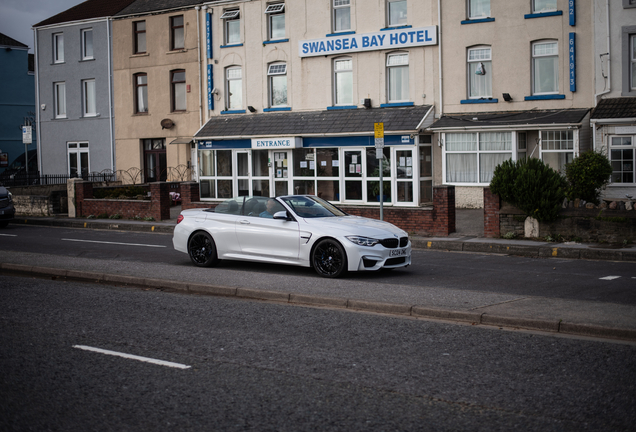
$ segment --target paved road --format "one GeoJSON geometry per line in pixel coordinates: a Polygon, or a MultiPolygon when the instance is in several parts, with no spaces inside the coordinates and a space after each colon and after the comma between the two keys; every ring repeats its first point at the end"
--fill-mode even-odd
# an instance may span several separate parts
{"type": "Polygon", "coordinates": [[[476,431],[628,431],[636,424],[636,345],[615,343],[396,317],[213,297],[188,295],[90,284],[0,276],[0,430],[196,430],[365,431],[369,430],[476,431]],[[191,368],[179,369],[73,348],[80,345],[178,363],[191,368]]]}

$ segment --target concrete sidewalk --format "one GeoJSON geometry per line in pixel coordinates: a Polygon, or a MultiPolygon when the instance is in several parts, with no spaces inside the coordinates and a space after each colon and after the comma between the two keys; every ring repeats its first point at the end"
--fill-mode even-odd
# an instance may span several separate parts
{"type": "MultiPolygon", "coordinates": [[[[618,339],[636,342],[636,306],[612,303],[523,296],[445,288],[423,285],[418,287],[379,283],[368,280],[352,283],[354,277],[332,280],[287,274],[256,277],[252,274],[230,268],[202,269],[187,265],[173,265],[126,263],[104,260],[76,258],[69,260],[50,255],[6,252],[0,250],[0,273],[7,275],[47,277],[192,293],[354,310],[517,329],[523,329],[573,335],[618,339]],[[214,272],[214,282],[210,283],[210,272],[214,272]]],[[[529,256],[624,261],[636,262],[636,247],[616,249],[583,244],[558,244],[520,240],[485,239],[459,233],[457,237],[439,238],[412,238],[413,248],[529,256]]],[[[148,232],[171,234],[177,220],[150,222],[135,221],[29,217],[18,219],[15,223],[32,225],[148,232]]]]}

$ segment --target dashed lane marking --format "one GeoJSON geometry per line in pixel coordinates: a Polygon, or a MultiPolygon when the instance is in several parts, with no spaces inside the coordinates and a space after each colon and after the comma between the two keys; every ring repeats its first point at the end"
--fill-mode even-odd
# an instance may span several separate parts
{"type": "Polygon", "coordinates": [[[91,240],[73,239],[66,239],[64,238],[60,240],[66,241],[81,242],[93,243],[106,244],[118,245],[137,246],[149,247],[164,248],[168,246],[162,245],[158,245],[140,244],[122,243],[118,242],[98,241],[91,240]]]}
{"type": "Polygon", "coordinates": [[[620,278],[622,276],[608,276],[604,277],[601,277],[600,280],[612,280],[620,278]]]}
{"type": "Polygon", "coordinates": [[[78,349],[109,355],[116,356],[124,358],[131,359],[154,364],[169,367],[181,369],[188,369],[192,367],[187,365],[172,362],[155,359],[129,354],[97,348],[81,345],[74,345],[71,347],[78,349]]]}

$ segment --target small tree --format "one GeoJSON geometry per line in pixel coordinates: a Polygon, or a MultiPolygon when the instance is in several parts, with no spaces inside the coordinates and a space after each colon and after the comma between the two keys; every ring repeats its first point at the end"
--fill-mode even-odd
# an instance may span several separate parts
{"type": "Polygon", "coordinates": [[[534,158],[528,158],[514,162],[510,160],[506,161],[495,168],[493,178],[490,185],[491,191],[499,196],[505,201],[515,206],[540,222],[550,222],[558,218],[559,210],[566,195],[567,182],[561,175],[538,159],[534,158]]]}
{"type": "Polygon", "coordinates": [[[580,155],[571,163],[566,166],[566,175],[569,185],[567,194],[569,199],[579,198],[586,201],[598,204],[601,191],[609,182],[613,170],[610,162],[606,156],[598,152],[592,151],[588,151],[580,155]]]}

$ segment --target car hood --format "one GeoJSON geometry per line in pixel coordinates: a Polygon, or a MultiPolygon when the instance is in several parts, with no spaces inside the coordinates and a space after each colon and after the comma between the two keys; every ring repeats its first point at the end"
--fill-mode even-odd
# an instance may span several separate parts
{"type": "Polygon", "coordinates": [[[342,217],[306,218],[303,219],[308,227],[315,227],[328,232],[332,232],[336,231],[340,234],[345,235],[357,235],[380,239],[395,235],[401,237],[409,235],[405,231],[387,222],[377,220],[358,216],[344,216],[342,217]]]}

